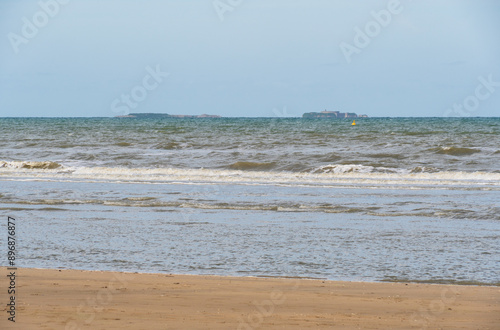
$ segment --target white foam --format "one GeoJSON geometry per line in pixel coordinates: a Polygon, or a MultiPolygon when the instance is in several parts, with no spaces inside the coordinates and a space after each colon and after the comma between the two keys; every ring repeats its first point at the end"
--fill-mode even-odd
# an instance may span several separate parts
{"type": "Polygon", "coordinates": [[[27,168],[20,166],[13,166],[1,165],[9,162],[1,162],[0,167],[0,178],[12,180],[28,179],[45,180],[75,180],[89,182],[102,181],[118,183],[144,183],[159,184],[163,183],[182,184],[202,183],[207,184],[245,184],[260,185],[323,186],[366,187],[387,186],[410,189],[415,187],[430,186],[440,187],[445,186],[483,187],[500,188],[500,174],[484,172],[454,172],[450,171],[427,173],[412,173],[408,170],[390,169],[391,171],[383,172],[385,169],[359,165],[331,165],[323,166],[312,172],[285,172],[195,169],[160,168],[156,169],[138,168],[82,167],[64,167],[52,169],[42,168],[27,168]]]}
{"type": "Polygon", "coordinates": [[[398,169],[383,167],[379,167],[367,166],[355,164],[330,164],[328,165],[321,166],[310,172],[313,173],[372,173],[376,172],[387,173],[409,173],[410,171],[403,169],[398,169]]]}
{"type": "Polygon", "coordinates": [[[26,169],[54,169],[59,168],[62,166],[61,165],[55,162],[47,161],[12,161],[8,162],[4,161],[0,161],[0,168],[26,169]]]}

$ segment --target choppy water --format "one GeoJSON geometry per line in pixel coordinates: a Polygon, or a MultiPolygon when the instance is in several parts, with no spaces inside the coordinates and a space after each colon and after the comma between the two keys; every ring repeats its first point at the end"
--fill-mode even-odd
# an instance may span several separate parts
{"type": "Polygon", "coordinates": [[[356,120],[356,127],[346,120],[331,121],[271,118],[172,119],[150,120],[103,118],[22,119],[0,118],[0,208],[3,214],[19,218],[20,262],[27,267],[73,268],[226,275],[298,276],[353,280],[409,280],[442,282],[499,284],[500,270],[500,118],[444,119],[368,118],[356,120]]]}
{"type": "Polygon", "coordinates": [[[266,118],[258,119],[230,119],[184,120],[178,119],[150,120],[114,119],[4,119],[0,120],[0,132],[2,160],[30,161],[35,160],[52,161],[68,166],[87,167],[166,168],[197,168],[305,172],[313,171],[362,172],[400,172],[477,171],[500,173],[499,159],[500,155],[499,118],[447,119],[439,118],[421,119],[366,118],[357,120],[358,125],[353,127],[348,120],[315,120],[266,118]]]}

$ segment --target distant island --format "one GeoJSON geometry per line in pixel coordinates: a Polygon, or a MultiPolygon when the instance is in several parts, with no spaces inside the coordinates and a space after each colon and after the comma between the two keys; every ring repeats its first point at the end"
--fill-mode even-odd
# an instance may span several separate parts
{"type": "Polygon", "coordinates": [[[221,116],[215,115],[201,114],[203,115],[174,115],[162,113],[131,113],[127,115],[116,116],[116,118],[138,118],[143,119],[147,118],[148,119],[169,118],[221,118],[221,116]]]}
{"type": "MultiPolygon", "coordinates": [[[[149,119],[172,118],[221,118],[221,116],[217,115],[201,114],[203,115],[177,115],[162,113],[131,113],[127,115],[119,115],[114,118],[128,118],[149,119]]],[[[345,118],[364,118],[369,117],[366,115],[358,115],[355,113],[351,113],[347,112],[345,113],[337,111],[329,111],[325,110],[320,112],[309,112],[303,114],[302,118],[334,118],[338,119],[345,118]]]]}
{"type": "Polygon", "coordinates": [[[366,115],[359,115],[359,116],[355,113],[350,113],[348,112],[344,113],[337,111],[329,111],[323,110],[325,111],[317,112],[312,112],[304,113],[302,117],[305,118],[362,118],[369,117],[366,115]]]}

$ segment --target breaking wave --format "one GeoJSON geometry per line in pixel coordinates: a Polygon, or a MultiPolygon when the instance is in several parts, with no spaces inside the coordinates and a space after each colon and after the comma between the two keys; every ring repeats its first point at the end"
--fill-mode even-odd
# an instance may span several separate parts
{"type": "Polygon", "coordinates": [[[4,161],[0,161],[0,168],[6,168],[29,169],[56,169],[62,167],[62,165],[55,162],[49,161],[14,161],[8,162],[4,161]]]}
{"type": "Polygon", "coordinates": [[[353,164],[333,164],[320,166],[312,170],[300,172],[272,171],[265,170],[272,163],[235,163],[232,169],[204,169],[152,168],[98,167],[67,167],[54,162],[12,162],[0,161],[0,178],[30,178],[40,180],[73,180],[93,182],[100,181],[123,183],[131,182],[136,183],[162,183],[185,184],[197,183],[214,184],[286,185],[317,186],[369,187],[388,186],[407,189],[422,187],[431,187],[440,188],[446,186],[460,187],[460,189],[500,189],[500,173],[482,172],[440,171],[431,167],[416,167],[412,169],[404,169],[368,166],[353,164]]]}
{"type": "Polygon", "coordinates": [[[382,167],[377,167],[360,165],[350,164],[345,165],[341,164],[330,164],[328,165],[321,166],[311,171],[311,173],[333,173],[337,174],[348,173],[371,173],[375,172],[386,173],[400,173],[405,170],[394,169],[382,167]]]}
{"type": "Polygon", "coordinates": [[[480,150],[472,148],[458,147],[440,147],[435,149],[436,153],[439,154],[443,154],[457,156],[465,156],[481,152],[480,150]]]}
{"type": "Polygon", "coordinates": [[[229,169],[242,170],[269,170],[274,168],[275,164],[276,163],[268,163],[248,162],[237,162],[228,166],[229,169]]]}

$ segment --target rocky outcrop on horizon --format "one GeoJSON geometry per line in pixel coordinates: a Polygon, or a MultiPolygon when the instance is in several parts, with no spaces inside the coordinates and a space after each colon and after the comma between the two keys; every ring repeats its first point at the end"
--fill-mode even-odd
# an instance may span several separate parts
{"type": "Polygon", "coordinates": [[[318,112],[314,112],[304,113],[302,117],[305,118],[354,118],[367,117],[367,115],[359,115],[359,116],[355,113],[350,113],[348,112],[344,113],[337,111],[329,111],[323,110],[325,111],[318,112]]]}
{"type": "Polygon", "coordinates": [[[221,116],[215,115],[204,114],[200,115],[175,115],[160,113],[131,113],[127,115],[117,116],[115,117],[118,118],[149,118],[147,119],[155,118],[153,119],[162,118],[221,118],[221,116]]]}

